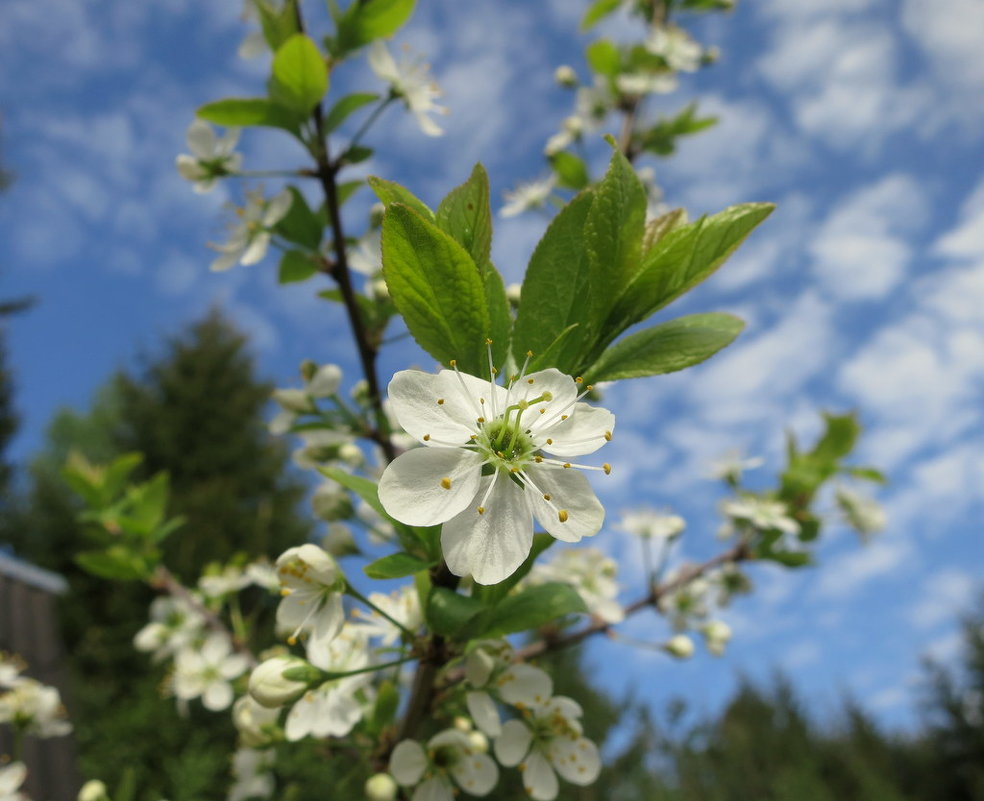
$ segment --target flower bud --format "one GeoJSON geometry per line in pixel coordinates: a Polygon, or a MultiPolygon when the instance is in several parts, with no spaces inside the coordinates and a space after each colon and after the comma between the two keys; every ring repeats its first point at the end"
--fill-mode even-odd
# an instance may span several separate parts
{"type": "Polygon", "coordinates": [[[296,389],[276,389],[272,394],[274,401],[278,403],[284,410],[297,413],[303,413],[315,411],[314,406],[309,396],[304,390],[296,389]]]}
{"type": "Polygon", "coordinates": [[[321,541],[321,547],[334,557],[339,557],[358,554],[361,552],[349,528],[342,523],[331,523],[321,541]]]}
{"type": "Polygon", "coordinates": [[[326,364],[316,368],[307,380],[306,392],[311,396],[317,398],[329,397],[337,392],[342,379],[342,370],[335,364],[326,364]]]}
{"type": "Polygon", "coordinates": [[[352,386],[351,393],[352,398],[359,406],[364,407],[369,406],[369,388],[368,383],[365,379],[361,379],[352,386]]]}
{"type": "Polygon", "coordinates": [[[706,646],[711,653],[716,656],[721,656],[724,652],[726,645],[730,641],[732,634],[731,628],[727,624],[722,621],[714,620],[707,623],[701,628],[701,632],[705,639],[706,646]]]}
{"type": "Polygon", "coordinates": [[[370,217],[370,228],[377,228],[381,226],[383,217],[385,212],[385,206],[381,203],[377,201],[370,209],[369,215],[370,217]]]}
{"type": "Polygon", "coordinates": [[[398,790],[395,780],[388,773],[377,773],[369,778],[366,782],[365,787],[366,798],[370,801],[395,801],[398,790]]]}
{"type": "Polygon", "coordinates": [[[678,634],[665,643],[663,647],[666,652],[679,659],[688,659],[693,655],[694,647],[692,640],[686,635],[682,634],[678,634]]]}
{"type": "Polygon", "coordinates": [[[388,286],[385,280],[379,279],[371,282],[370,289],[372,297],[378,300],[388,300],[390,297],[388,286]]]}
{"type": "Polygon", "coordinates": [[[521,299],[521,285],[517,283],[513,283],[506,287],[506,295],[509,302],[513,307],[518,307],[521,299]]]}
{"type": "Polygon", "coordinates": [[[250,748],[259,748],[269,744],[273,738],[280,712],[279,708],[268,708],[261,705],[249,695],[244,695],[237,699],[233,706],[232,719],[236,728],[239,733],[241,745],[250,748]]]}
{"type": "Polygon", "coordinates": [[[248,692],[257,703],[268,708],[280,707],[298,698],[307,688],[307,682],[284,678],[283,674],[287,669],[308,667],[308,663],[298,657],[290,656],[279,656],[262,662],[251,673],[248,684],[248,692]]]}
{"type": "Polygon", "coordinates": [[[488,752],[489,748],[489,741],[485,734],[477,730],[473,730],[467,734],[469,744],[473,753],[484,754],[488,752]]]}
{"type": "Polygon", "coordinates": [[[89,780],[80,789],[77,797],[78,801],[109,801],[106,785],[102,781],[96,780],[89,780]]]}
{"type": "Polygon", "coordinates": [[[555,82],[559,85],[566,88],[575,88],[578,84],[578,80],[575,71],[568,65],[561,65],[556,68],[554,75],[555,82]]]}
{"type": "Polygon", "coordinates": [[[359,467],[364,463],[365,459],[363,452],[354,442],[349,442],[340,446],[338,450],[338,458],[351,467],[359,467]]]}
{"type": "Polygon", "coordinates": [[[470,732],[473,728],[471,720],[469,718],[462,716],[456,716],[453,721],[453,725],[456,730],[466,733],[470,732]]]}

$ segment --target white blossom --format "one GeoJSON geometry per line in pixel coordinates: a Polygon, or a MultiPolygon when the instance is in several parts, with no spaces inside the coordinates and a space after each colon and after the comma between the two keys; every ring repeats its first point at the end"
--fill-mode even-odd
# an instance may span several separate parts
{"type": "Polygon", "coordinates": [[[10,723],[16,728],[28,734],[42,738],[61,736],[72,732],[72,727],[66,718],[67,714],[62,702],[58,689],[27,677],[19,677],[10,689],[0,694],[0,723],[10,723]]]}
{"type": "Polygon", "coordinates": [[[836,501],[847,522],[864,537],[884,529],[887,519],[884,508],[874,500],[850,489],[841,487],[836,491],[836,501]]]}
{"type": "Polygon", "coordinates": [[[469,713],[481,731],[491,737],[497,737],[501,732],[501,722],[497,702],[523,709],[543,703],[553,695],[553,681],[545,671],[530,665],[512,663],[512,648],[505,641],[483,641],[467,653],[465,665],[465,679],[473,689],[466,693],[466,703],[469,713]]]}
{"type": "Polygon", "coordinates": [[[184,701],[200,697],[204,706],[211,711],[226,709],[233,702],[234,694],[230,682],[245,672],[249,666],[249,661],[244,654],[234,652],[229,636],[213,631],[197,649],[187,648],[178,652],[175,661],[175,673],[173,679],[173,688],[176,697],[184,701]]]}
{"type": "Polygon", "coordinates": [[[677,78],[672,72],[647,72],[622,73],[616,77],[616,87],[624,94],[636,96],[642,96],[650,94],[667,94],[674,91],[677,87],[677,78]]]}
{"type": "Polygon", "coordinates": [[[18,791],[26,778],[27,772],[25,764],[19,761],[0,767],[0,801],[27,801],[27,796],[18,791]]]}
{"type": "Polygon", "coordinates": [[[721,656],[732,636],[732,630],[727,624],[719,620],[712,620],[700,627],[700,633],[704,636],[706,646],[711,653],[716,656],[721,656]]]}
{"type": "Polygon", "coordinates": [[[250,694],[246,694],[237,699],[233,705],[232,714],[232,720],[238,732],[241,744],[251,749],[269,744],[276,734],[280,708],[263,706],[250,694]]]}
{"type": "Polygon", "coordinates": [[[491,792],[498,780],[498,770],[493,760],[485,754],[476,752],[466,734],[453,728],[438,733],[428,741],[425,747],[413,740],[404,740],[398,743],[391,756],[389,767],[390,774],[403,787],[416,787],[410,801],[454,801],[456,785],[470,795],[483,796],[491,792]]]}
{"type": "Polygon", "coordinates": [[[618,623],[624,619],[624,612],[617,600],[619,588],[616,580],[617,563],[597,548],[581,548],[577,549],[566,549],[555,554],[548,562],[535,564],[529,576],[529,582],[533,584],[552,582],[562,582],[570,585],[578,592],[589,612],[609,623],[618,623]]]}
{"type": "Polygon", "coordinates": [[[21,672],[24,668],[23,663],[15,656],[0,652],[0,689],[8,688],[12,687],[22,680],[21,672]]]}
{"type": "Polygon", "coordinates": [[[447,109],[436,104],[434,100],[442,95],[441,91],[429,74],[429,66],[424,62],[412,56],[405,50],[404,56],[398,63],[393,57],[383,41],[378,39],[370,45],[368,58],[371,69],[382,80],[388,83],[393,94],[401,99],[414,116],[423,133],[430,136],[439,136],[444,132],[429,115],[447,113],[447,109]]]}
{"type": "MultiPolygon", "coordinates": [[[[694,578],[681,584],[676,589],[661,594],[658,601],[658,607],[675,629],[681,631],[689,626],[693,621],[706,618],[710,611],[711,600],[710,595],[712,588],[710,583],[705,578],[694,578]]],[[[685,565],[666,576],[666,584],[674,584],[691,569],[685,565]]]]}
{"type": "MultiPolygon", "coordinates": [[[[286,719],[285,736],[288,741],[296,741],[308,736],[319,738],[332,736],[339,737],[348,734],[363,716],[363,709],[355,694],[367,690],[371,680],[369,672],[330,680],[307,690],[294,704],[286,719]]],[[[328,672],[343,673],[368,667],[370,660],[365,635],[351,627],[346,627],[337,637],[329,641],[308,641],[308,658],[314,666],[328,672]]]]}
{"type": "Polygon", "coordinates": [[[206,598],[221,598],[227,595],[239,592],[252,584],[252,579],[242,567],[230,563],[217,571],[201,576],[198,583],[199,589],[206,598]]]}
{"type": "Polygon", "coordinates": [[[134,645],[137,650],[153,653],[153,661],[161,661],[190,646],[202,638],[206,629],[205,619],[192,601],[184,598],[169,596],[161,596],[153,600],[150,607],[151,621],[134,636],[134,645]]]}
{"type": "Polygon", "coordinates": [[[600,772],[601,764],[598,748],[584,736],[580,720],[582,709],[573,699],[562,696],[556,696],[524,710],[522,718],[507,721],[495,741],[494,748],[497,759],[504,766],[519,765],[526,791],[534,801],[553,801],[559,790],[558,774],[569,783],[584,786],[595,782],[600,772]]]}
{"type": "Polygon", "coordinates": [[[449,569],[456,575],[471,575],[479,584],[496,584],[512,574],[528,556],[532,543],[534,517],[553,537],[572,543],[599,532],[605,513],[586,478],[575,468],[611,471],[610,464],[601,468],[572,464],[567,458],[594,452],[610,439],[615,417],[607,410],[580,403],[575,381],[552,367],[511,381],[508,388],[455,371],[444,370],[436,375],[415,371],[399,371],[389,384],[389,395],[395,414],[404,429],[427,447],[406,451],[388,465],[379,482],[379,498],[389,515],[409,525],[442,525],[442,549],[449,569]]]}
{"type": "Polygon", "coordinates": [[[262,260],[265,256],[271,240],[271,229],[288,213],[292,200],[292,194],[285,189],[268,201],[260,191],[247,192],[247,206],[236,210],[241,221],[231,229],[228,240],[225,244],[212,246],[222,254],[209,265],[213,271],[223,271],[231,268],[237,263],[244,265],[254,264],[262,260]]]}
{"type": "Polygon", "coordinates": [[[309,687],[307,682],[285,677],[284,672],[291,669],[307,667],[307,662],[299,657],[291,655],[278,655],[265,660],[254,668],[249,678],[248,689],[249,695],[262,707],[276,709],[297,699],[309,687]]]}
{"type": "Polygon", "coordinates": [[[736,450],[731,450],[712,462],[708,474],[708,478],[725,480],[731,483],[737,483],[741,478],[744,471],[754,469],[761,466],[765,461],[759,457],[743,458],[740,452],[736,450]]]}
{"type": "Polygon", "coordinates": [[[542,207],[550,197],[556,182],[556,176],[552,174],[546,178],[521,184],[514,190],[505,192],[506,204],[499,211],[500,216],[506,218],[516,216],[528,210],[542,207]]]}
{"type": "Polygon", "coordinates": [[[234,780],[227,794],[227,801],[244,801],[255,798],[270,798],[275,790],[275,781],[271,770],[275,762],[275,751],[271,749],[259,750],[251,748],[239,748],[232,757],[232,772],[234,780]]]}
{"type": "Polygon", "coordinates": [[[367,801],[395,801],[398,793],[398,786],[393,778],[388,773],[376,773],[367,780],[364,788],[367,801]]]}
{"type": "Polygon", "coordinates": [[[359,239],[354,247],[348,253],[348,263],[352,270],[368,277],[374,277],[382,271],[382,254],[380,229],[371,229],[359,239]]]}
{"type": "Polygon", "coordinates": [[[644,44],[645,48],[651,53],[664,59],[668,67],[673,71],[694,72],[699,68],[702,60],[703,52],[701,46],[691,38],[685,30],[675,26],[658,26],[651,31],[644,44]]]}
{"type": "Polygon", "coordinates": [[[334,559],[322,549],[312,544],[305,544],[287,550],[277,559],[276,566],[282,589],[283,597],[278,607],[276,617],[278,628],[289,633],[288,642],[294,643],[301,634],[309,635],[308,648],[320,643],[328,642],[338,634],[344,622],[342,595],[345,585],[345,580],[334,559]]]}
{"type": "MultiPolygon", "coordinates": [[[[401,624],[406,629],[412,632],[416,631],[423,625],[423,617],[416,588],[411,584],[402,587],[390,594],[372,593],[367,598],[376,607],[401,624]]],[[[363,621],[352,625],[363,631],[367,636],[379,638],[383,646],[391,646],[401,638],[403,631],[388,619],[374,610],[369,611],[355,610],[353,615],[363,621]]]]}
{"type": "Polygon", "coordinates": [[[222,137],[217,137],[211,125],[203,120],[197,119],[190,124],[187,132],[186,141],[191,154],[181,154],[176,157],[176,166],[181,177],[193,183],[193,190],[197,193],[208,193],[214,186],[217,178],[240,170],[242,155],[233,151],[239,139],[239,128],[229,128],[222,137]]]}
{"type": "Polygon", "coordinates": [[[685,520],[678,515],[659,512],[649,509],[639,509],[624,514],[619,527],[629,533],[644,539],[665,540],[672,540],[679,536],[685,528],[686,524],[685,520]]]}
{"type": "Polygon", "coordinates": [[[721,512],[733,520],[743,521],[761,530],[777,529],[788,534],[797,534],[800,529],[799,524],[789,516],[787,507],[784,503],[765,499],[755,496],[748,495],[738,499],[728,499],[721,503],[721,512]]]}
{"type": "Polygon", "coordinates": [[[109,801],[108,789],[103,781],[93,779],[85,782],[78,792],[77,801],[109,801]]]}

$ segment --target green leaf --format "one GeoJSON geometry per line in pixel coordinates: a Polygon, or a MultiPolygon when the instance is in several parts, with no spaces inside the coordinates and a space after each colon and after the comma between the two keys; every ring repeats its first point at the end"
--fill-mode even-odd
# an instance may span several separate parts
{"type": "Polygon", "coordinates": [[[487,173],[481,164],[476,164],[468,180],[451,191],[440,203],[436,215],[436,222],[439,228],[451,236],[470,254],[480,273],[484,273],[489,263],[492,237],[492,219],[490,205],[490,193],[487,173]]]}
{"type": "Polygon", "coordinates": [[[415,7],[415,0],[362,0],[351,3],[338,22],[337,43],[342,54],[352,51],[375,40],[392,36],[410,17],[415,7]]]}
{"type": "Polygon", "coordinates": [[[435,214],[421,201],[402,185],[374,176],[369,176],[368,183],[384,206],[388,206],[392,203],[399,203],[407,206],[429,222],[436,222],[435,214]]]}
{"type": "Polygon", "coordinates": [[[287,214],[275,225],[275,232],[282,237],[311,251],[316,251],[320,246],[325,223],[325,219],[322,212],[315,212],[311,210],[303,194],[295,186],[287,186],[292,196],[292,201],[287,214]]]}
{"type": "Polygon", "coordinates": [[[451,237],[402,204],[391,204],[385,213],[382,226],[382,255],[384,276],[395,306],[403,316],[410,332],[421,347],[440,362],[446,364],[455,359],[462,370],[473,375],[483,375],[486,359],[485,340],[491,336],[491,321],[485,302],[485,290],[477,268],[470,255],[451,237]]]}
{"type": "Polygon", "coordinates": [[[596,0],[588,9],[581,20],[580,27],[582,32],[587,31],[596,25],[600,20],[614,12],[621,4],[622,0],[596,0]]]}
{"type": "Polygon", "coordinates": [[[855,478],[871,481],[880,484],[887,484],[887,477],[880,471],[871,467],[848,467],[843,472],[855,478]]]}
{"type": "Polygon", "coordinates": [[[687,222],[687,213],[685,209],[679,208],[670,211],[651,221],[646,226],[642,246],[644,253],[648,253],[659,241],[669,233],[687,222]]]}
{"type": "Polygon", "coordinates": [[[550,156],[551,165],[557,177],[559,186],[579,191],[589,185],[590,179],[585,163],[581,158],[565,151],[561,151],[550,156]]]}
{"type": "Polygon", "coordinates": [[[745,327],[743,321],[729,314],[708,313],[685,316],[630,335],[606,350],[595,364],[584,372],[588,383],[663,374],[684,369],[704,361],[731,343],[745,327]]]}
{"type": "Polygon", "coordinates": [[[395,684],[388,680],[383,680],[378,686],[373,710],[369,722],[370,730],[378,734],[382,730],[393,723],[399,706],[400,698],[400,693],[395,684]]]}
{"type": "Polygon", "coordinates": [[[265,98],[228,98],[203,105],[197,111],[197,117],[224,126],[233,126],[237,127],[260,126],[280,128],[288,131],[297,136],[299,132],[299,116],[288,109],[265,98]]]}
{"type": "Polygon", "coordinates": [[[594,42],[586,48],[586,58],[593,71],[600,75],[613,78],[621,71],[621,55],[617,46],[609,40],[603,39],[594,42]]]}
{"type": "Polygon", "coordinates": [[[273,6],[265,0],[253,0],[253,5],[257,11],[264,37],[271,50],[275,52],[289,37],[298,32],[297,27],[297,19],[295,6],[296,0],[288,0],[279,8],[273,6]]]}
{"type": "Polygon", "coordinates": [[[340,160],[346,164],[353,165],[364,161],[372,157],[374,150],[369,147],[358,145],[349,147],[341,156],[340,160]]]}
{"type": "Polygon", "coordinates": [[[283,253],[279,264],[278,277],[278,283],[283,284],[298,282],[306,280],[318,273],[318,266],[310,253],[298,250],[288,250],[283,253]]]}
{"type": "Polygon", "coordinates": [[[102,477],[101,488],[107,503],[119,494],[131,478],[134,471],[143,461],[143,454],[135,452],[119,455],[106,467],[102,477]]]}
{"type": "Polygon", "coordinates": [[[329,467],[319,467],[318,471],[323,475],[335,481],[344,487],[352,491],[385,519],[392,520],[378,499],[378,487],[376,483],[366,478],[352,474],[337,468],[329,467]]]}
{"type": "Polygon", "coordinates": [[[308,36],[298,33],[286,40],[277,50],[274,56],[272,66],[272,90],[275,95],[274,99],[291,109],[303,114],[310,113],[313,107],[321,101],[327,91],[328,85],[328,70],[323,57],[315,43],[308,36]]]}
{"type": "Polygon", "coordinates": [[[641,148],[660,156],[667,156],[675,152],[677,138],[695,134],[715,125],[718,121],[716,117],[696,117],[697,103],[691,103],[674,117],[662,117],[651,127],[639,135],[638,141],[641,148]]]}
{"type": "Polygon", "coordinates": [[[357,191],[366,183],[361,179],[355,179],[338,185],[337,196],[338,205],[341,206],[357,191]]]}
{"type": "Polygon", "coordinates": [[[587,611],[584,602],[571,585],[556,582],[529,587],[516,595],[507,597],[498,604],[490,626],[482,632],[482,636],[496,637],[527,630],[541,626],[567,614],[587,611]]]}
{"type": "Polygon", "coordinates": [[[514,358],[521,365],[528,350],[539,356],[567,329],[576,324],[579,328],[566,338],[565,353],[557,355],[555,366],[562,370],[573,366],[578,357],[577,350],[587,324],[587,303],[593,288],[584,242],[585,222],[593,201],[592,192],[584,192],[573,199],[551,222],[531,257],[522,286],[520,303],[514,328],[513,343],[514,358]]]}
{"type": "Polygon", "coordinates": [[[404,552],[398,552],[378,559],[362,568],[368,577],[374,579],[392,579],[405,577],[429,568],[438,563],[434,561],[426,561],[404,552]]]}
{"type": "Polygon", "coordinates": [[[794,551],[771,551],[759,555],[759,558],[775,562],[790,568],[797,568],[810,565],[812,561],[810,554],[806,552],[794,551]]]}
{"type": "Polygon", "coordinates": [[[114,546],[106,550],[80,552],[74,557],[74,561],[83,569],[92,574],[101,578],[113,580],[126,581],[142,580],[149,575],[150,569],[142,558],[123,546],[114,546]]]}
{"type": "Polygon", "coordinates": [[[585,245],[592,277],[591,313],[595,327],[600,326],[616,300],[637,274],[641,265],[641,242],[644,231],[647,200],[646,192],[632,166],[617,148],[613,153],[608,170],[602,180],[594,189],[594,201],[585,222],[585,245]]]}
{"type": "Polygon", "coordinates": [[[459,594],[445,587],[435,586],[431,590],[428,596],[425,610],[425,617],[431,629],[438,634],[448,637],[454,637],[464,630],[465,626],[474,618],[483,611],[484,607],[478,599],[459,594]]]}
{"type": "Polygon", "coordinates": [[[353,93],[342,98],[334,104],[325,117],[324,122],[325,131],[329,133],[335,130],[355,111],[379,99],[378,94],[368,93],[353,93]]]}
{"type": "Polygon", "coordinates": [[[809,455],[819,461],[832,465],[848,455],[854,447],[860,434],[860,426],[854,414],[841,415],[823,414],[826,425],[826,430],[809,455]]]}
{"type": "Polygon", "coordinates": [[[745,239],[774,209],[774,204],[751,203],[731,207],[721,212],[675,229],[659,240],[643,258],[641,269],[621,292],[609,317],[607,329],[615,336],[630,326],[645,319],[713,274],[745,239]]]}

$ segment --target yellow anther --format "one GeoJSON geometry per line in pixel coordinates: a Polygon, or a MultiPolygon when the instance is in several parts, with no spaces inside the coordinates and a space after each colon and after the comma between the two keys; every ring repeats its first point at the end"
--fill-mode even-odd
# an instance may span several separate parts
{"type": "Polygon", "coordinates": [[[533,356],[533,352],[530,350],[529,349],[526,353],[526,355],[528,358],[532,358],[533,356]]]}
{"type": "Polygon", "coordinates": [[[431,438],[432,437],[428,434],[423,435],[423,439],[425,442],[430,440],[431,438]]]}
{"type": "Polygon", "coordinates": [[[590,391],[594,389],[593,385],[588,384],[586,388],[589,392],[590,391]]]}
{"type": "Polygon", "coordinates": [[[583,383],[583,377],[579,376],[574,379],[577,384],[579,384],[583,383]]]}
{"type": "Polygon", "coordinates": [[[566,523],[569,517],[569,514],[567,510],[559,510],[558,515],[560,523],[566,523]]]}
{"type": "Polygon", "coordinates": [[[539,411],[540,414],[544,414],[546,411],[546,409],[545,408],[541,408],[539,411]]]}
{"type": "Polygon", "coordinates": [[[292,635],[287,638],[288,645],[296,645],[298,639],[294,636],[292,635]]]}
{"type": "Polygon", "coordinates": [[[486,338],[485,343],[487,345],[491,345],[493,344],[493,340],[490,338],[486,338]]]}
{"type": "Polygon", "coordinates": [[[452,480],[448,477],[443,477],[440,482],[441,487],[446,490],[450,490],[452,486],[452,480]]]}
{"type": "Polygon", "coordinates": [[[552,438],[548,438],[546,441],[546,444],[550,445],[554,443],[553,442],[552,438]]]}
{"type": "Polygon", "coordinates": [[[605,440],[607,441],[611,441],[612,439],[612,432],[610,431],[606,431],[604,435],[605,440]]]}
{"type": "Polygon", "coordinates": [[[537,455],[533,458],[536,463],[540,463],[543,461],[543,457],[539,455],[537,455]]]}
{"type": "Polygon", "coordinates": [[[444,400],[443,398],[439,398],[437,401],[438,406],[439,405],[443,405],[445,401],[444,400]]]}
{"type": "Polygon", "coordinates": [[[570,463],[564,463],[563,466],[566,469],[568,469],[572,467],[572,464],[570,463]]]}
{"type": "Polygon", "coordinates": [[[603,465],[603,469],[606,475],[610,475],[612,469],[610,464],[608,463],[604,463],[603,465]]]}
{"type": "Polygon", "coordinates": [[[478,417],[476,422],[480,424],[486,422],[485,418],[483,417],[478,417]]]}
{"type": "Polygon", "coordinates": [[[550,501],[552,497],[550,494],[544,494],[543,496],[544,500],[550,501]]]}
{"type": "Polygon", "coordinates": [[[482,506],[478,506],[477,509],[479,515],[483,515],[486,509],[482,506]]]}
{"type": "Polygon", "coordinates": [[[451,359],[453,360],[450,360],[449,365],[453,368],[457,367],[457,363],[455,359],[451,359]]]}
{"type": "Polygon", "coordinates": [[[534,380],[533,378],[529,378],[528,380],[527,378],[527,383],[531,385],[534,384],[534,380]]]}
{"type": "Polygon", "coordinates": [[[290,595],[292,592],[292,590],[287,588],[283,588],[280,590],[280,594],[285,597],[290,595]]]}
{"type": "Polygon", "coordinates": [[[565,415],[567,414],[561,416],[561,421],[568,419],[569,415],[565,415]]]}
{"type": "Polygon", "coordinates": [[[511,470],[512,473],[518,473],[520,472],[519,468],[515,467],[512,467],[511,470]]]}
{"type": "Polygon", "coordinates": [[[485,403],[485,399],[481,397],[479,399],[481,405],[484,405],[485,403]]]}

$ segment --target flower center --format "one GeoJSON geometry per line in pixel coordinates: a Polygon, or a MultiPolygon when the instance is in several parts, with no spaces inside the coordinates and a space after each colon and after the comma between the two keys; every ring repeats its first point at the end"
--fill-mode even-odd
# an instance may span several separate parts
{"type": "Polygon", "coordinates": [[[537,449],[531,437],[519,428],[518,419],[514,422],[501,417],[482,425],[476,440],[477,445],[490,464],[495,468],[508,470],[521,469],[533,459],[537,449]]]}

